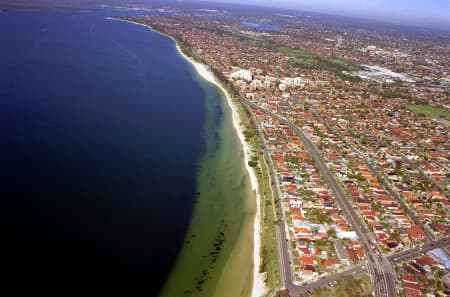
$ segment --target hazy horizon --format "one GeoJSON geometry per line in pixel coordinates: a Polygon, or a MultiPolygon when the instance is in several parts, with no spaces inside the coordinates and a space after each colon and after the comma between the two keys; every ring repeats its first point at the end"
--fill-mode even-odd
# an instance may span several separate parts
{"type": "Polygon", "coordinates": [[[450,1],[442,0],[430,0],[426,2],[419,0],[399,0],[395,1],[383,0],[372,1],[364,0],[343,0],[339,1],[325,0],[302,0],[298,1],[290,0],[279,0],[275,2],[270,0],[207,0],[210,1],[224,3],[235,3],[298,10],[324,13],[373,19],[398,23],[411,24],[419,26],[438,27],[450,30],[450,1]]]}

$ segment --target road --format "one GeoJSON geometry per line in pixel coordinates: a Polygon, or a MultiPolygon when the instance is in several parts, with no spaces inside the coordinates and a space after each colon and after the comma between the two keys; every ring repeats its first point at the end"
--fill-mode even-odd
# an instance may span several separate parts
{"type": "MultiPolygon", "coordinates": [[[[366,273],[369,268],[368,263],[369,260],[364,263],[362,263],[352,268],[326,277],[313,282],[309,283],[299,286],[293,284],[287,287],[291,293],[297,294],[301,294],[306,292],[311,291],[317,288],[327,286],[331,282],[336,281],[345,276],[356,276],[362,273],[366,273]]],[[[411,249],[393,254],[386,257],[391,263],[398,263],[412,259],[417,257],[431,250],[438,248],[442,248],[446,247],[450,245],[450,236],[440,240],[422,245],[422,246],[411,249]]]]}
{"type": "MultiPolygon", "coordinates": [[[[372,240],[369,236],[370,232],[366,228],[359,215],[355,212],[347,198],[342,188],[335,178],[326,164],[318,149],[302,130],[293,123],[241,97],[239,98],[244,104],[257,109],[275,118],[290,128],[295,134],[299,136],[304,146],[312,156],[318,169],[326,182],[333,192],[337,203],[348,222],[358,235],[361,245],[365,253],[369,258],[368,265],[368,269],[374,282],[376,295],[377,297],[392,296],[397,296],[395,288],[394,278],[390,262],[379,252],[375,253],[370,246],[374,247],[372,240]]],[[[300,287],[292,283],[292,273],[289,262],[289,253],[284,225],[284,219],[282,214],[280,201],[281,195],[276,191],[280,221],[280,225],[278,227],[280,262],[282,272],[282,284],[291,292],[296,294],[300,291],[305,291],[300,287]]],[[[276,182],[276,177],[272,179],[276,182]]]]}
{"type": "MultiPolygon", "coordinates": [[[[396,201],[403,209],[405,209],[407,214],[415,224],[419,226],[425,232],[426,236],[429,241],[435,241],[438,239],[435,235],[416,215],[409,207],[404,200],[400,196],[391,186],[384,176],[382,176],[376,168],[372,164],[364,154],[357,149],[349,142],[342,135],[327,124],[317,113],[313,112],[318,119],[323,124],[332,132],[336,135],[354,151],[361,159],[364,163],[375,176],[380,179],[384,187],[388,192],[396,201]]],[[[450,256],[446,248],[442,250],[449,259],[450,256]]],[[[416,165],[410,162],[406,159],[404,160],[414,166],[416,165]]],[[[369,134],[373,132],[366,130],[369,134]]],[[[389,144],[387,145],[394,150],[389,144]]],[[[420,170],[418,167],[415,169],[420,170]]],[[[421,173],[426,176],[423,172],[421,173]]]]}
{"type": "MultiPolygon", "coordinates": [[[[448,191],[446,187],[446,183],[445,182],[441,182],[437,180],[431,175],[425,174],[425,173],[417,164],[417,163],[412,160],[408,159],[402,152],[398,150],[399,149],[391,144],[394,142],[399,140],[392,136],[390,136],[384,135],[385,139],[384,139],[380,136],[376,135],[374,132],[369,130],[365,128],[363,128],[365,132],[369,133],[374,137],[378,139],[385,140],[387,139],[386,144],[391,150],[395,152],[401,157],[404,162],[409,164],[411,166],[423,176],[428,179],[429,183],[434,183],[443,193],[447,193],[448,191]]],[[[418,149],[419,148],[423,150],[427,150],[428,149],[419,144],[416,144],[418,149]]],[[[436,151],[443,154],[444,154],[444,152],[436,151]]]]}
{"type": "MultiPolygon", "coordinates": [[[[267,163],[272,183],[272,188],[274,195],[273,199],[273,203],[277,200],[276,207],[277,213],[275,217],[279,217],[279,222],[276,227],[276,231],[278,250],[278,256],[280,268],[280,275],[282,283],[282,289],[286,288],[290,291],[295,290],[295,286],[293,282],[288,243],[285,227],[283,214],[281,206],[281,193],[274,168],[272,160],[269,153],[262,133],[252,112],[251,112],[253,121],[256,123],[257,131],[259,137],[261,141],[265,159],[267,163]]],[[[240,100],[245,103],[247,102],[240,100]]]]}
{"type": "Polygon", "coordinates": [[[292,283],[292,286],[288,287],[289,292],[297,295],[305,293],[308,291],[312,291],[317,288],[324,287],[331,283],[340,279],[345,276],[351,276],[358,275],[366,271],[362,264],[359,265],[352,268],[339,273],[334,274],[323,278],[310,283],[302,284],[304,285],[298,286],[292,283]]]}
{"type": "Polygon", "coordinates": [[[264,136],[261,131],[253,112],[251,112],[252,118],[255,124],[260,142],[261,142],[264,155],[269,171],[272,183],[272,189],[274,194],[272,200],[273,205],[275,205],[275,201],[277,201],[276,206],[276,211],[274,208],[274,218],[279,218],[279,222],[276,227],[276,233],[278,249],[278,257],[279,261],[280,277],[282,281],[282,289],[289,287],[289,284],[293,284],[292,277],[292,272],[290,268],[290,260],[287,243],[288,243],[284,226],[283,219],[283,214],[281,206],[281,193],[274,168],[273,163],[271,158],[265,141],[264,136]]]}
{"type": "Polygon", "coordinates": [[[363,154],[357,149],[340,134],[331,127],[318,115],[314,111],[314,113],[322,124],[324,124],[329,130],[340,138],[345,144],[351,148],[353,152],[355,152],[368,168],[371,172],[373,174],[382,181],[383,186],[402,208],[406,209],[407,214],[413,221],[417,225],[423,229],[426,234],[427,238],[431,241],[435,240],[434,234],[423,224],[421,220],[418,219],[414,212],[411,211],[408,206],[403,199],[399,196],[397,192],[393,190],[389,183],[386,180],[378,171],[367,158],[364,154],[363,154]]]}
{"type": "MultiPolygon", "coordinates": [[[[373,258],[373,252],[366,262],[345,271],[334,274],[316,281],[298,286],[292,280],[292,273],[289,256],[288,244],[283,221],[284,221],[281,206],[281,195],[272,162],[266,146],[263,136],[258,126],[258,133],[263,145],[264,152],[268,165],[272,181],[274,181],[274,192],[277,202],[280,223],[277,227],[278,248],[280,263],[281,278],[283,282],[283,288],[296,295],[311,291],[317,288],[326,286],[330,283],[338,280],[344,276],[352,275],[355,276],[368,271],[371,275],[374,282],[376,296],[396,296],[395,283],[395,277],[391,263],[395,264],[400,261],[405,261],[416,257],[430,250],[437,248],[443,248],[450,245],[450,237],[428,243],[416,248],[411,249],[390,255],[385,257],[380,254],[373,258]]],[[[287,123],[284,119],[244,99],[246,104],[256,108],[276,118],[282,122],[287,123]]],[[[289,125],[296,132],[295,126],[289,125]]],[[[370,168],[374,174],[374,169],[370,168]]],[[[371,167],[370,163],[366,165],[371,167]]],[[[360,222],[362,228],[362,222],[360,222]]]]}
{"type": "Polygon", "coordinates": [[[449,236],[433,242],[430,242],[418,247],[410,249],[390,255],[387,258],[393,263],[397,263],[409,260],[410,259],[420,256],[420,255],[429,251],[437,248],[441,248],[443,249],[448,246],[450,245],[450,236],[449,236]]]}

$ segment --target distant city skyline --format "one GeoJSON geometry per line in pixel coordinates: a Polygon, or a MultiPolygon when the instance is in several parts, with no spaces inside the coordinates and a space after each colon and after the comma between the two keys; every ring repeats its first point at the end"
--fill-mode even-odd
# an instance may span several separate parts
{"type": "Polygon", "coordinates": [[[414,24],[420,26],[429,26],[445,28],[450,30],[450,0],[394,0],[341,0],[337,1],[333,0],[279,0],[275,1],[271,0],[210,0],[215,2],[248,4],[300,10],[333,14],[383,20],[398,23],[403,23],[414,24]]]}

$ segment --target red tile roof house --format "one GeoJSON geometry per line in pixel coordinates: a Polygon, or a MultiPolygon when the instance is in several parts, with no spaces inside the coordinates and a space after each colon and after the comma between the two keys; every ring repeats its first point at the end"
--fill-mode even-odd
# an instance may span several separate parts
{"type": "Polygon", "coordinates": [[[426,234],[425,233],[419,226],[415,225],[408,228],[406,228],[406,230],[409,236],[412,240],[421,240],[425,239],[426,234]]]}
{"type": "Polygon", "coordinates": [[[341,262],[340,260],[336,259],[326,259],[325,261],[320,264],[320,266],[328,268],[329,267],[331,267],[336,268],[340,266],[341,262]]]}
{"type": "Polygon", "coordinates": [[[422,296],[419,289],[420,288],[417,279],[409,275],[402,275],[402,279],[403,285],[405,289],[405,296],[422,296]]]}
{"type": "Polygon", "coordinates": [[[316,264],[314,262],[314,258],[311,256],[301,256],[299,260],[299,264],[302,265],[312,265],[316,264]]]}
{"type": "Polygon", "coordinates": [[[358,253],[358,257],[361,259],[364,259],[365,255],[364,257],[364,253],[363,250],[359,247],[355,247],[356,252],[358,253]]]}
{"type": "Polygon", "coordinates": [[[308,248],[300,247],[302,248],[298,248],[298,251],[300,255],[310,255],[310,252],[308,248]]]}
{"type": "Polygon", "coordinates": [[[356,254],[354,249],[350,248],[347,248],[346,250],[348,255],[349,255],[350,260],[358,260],[358,258],[357,254],[356,254]]]}
{"type": "Polygon", "coordinates": [[[407,282],[403,282],[403,286],[406,288],[414,290],[420,291],[420,285],[418,284],[411,283],[407,282]]]}
{"type": "Polygon", "coordinates": [[[376,200],[383,204],[389,204],[395,201],[394,198],[385,196],[379,196],[381,197],[377,197],[376,200]]]}
{"type": "Polygon", "coordinates": [[[421,295],[420,291],[415,290],[407,288],[405,288],[405,297],[421,297],[424,295],[421,295]]]}
{"type": "Polygon", "coordinates": [[[309,231],[307,228],[294,228],[294,230],[295,236],[300,237],[308,236],[311,235],[310,229],[309,231]]]}

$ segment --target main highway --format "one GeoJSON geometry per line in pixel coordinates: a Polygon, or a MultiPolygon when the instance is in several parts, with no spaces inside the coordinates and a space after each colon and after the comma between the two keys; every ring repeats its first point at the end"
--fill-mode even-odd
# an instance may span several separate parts
{"type": "MultiPolygon", "coordinates": [[[[425,232],[426,236],[429,241],[436,241],[437,238],[431,231],[416,215],[408,206],[404,200],[400,196],[391,186],[387,180],[379,172],[372,164],[365,155],[355,148],[353,144],[345,139],[340,133],[336,131],[331,127],[314,111],[312,111],[314,115],[318,118],[321,123],[323,124],[335,134],[351,148],[361,159],[364,163],[375,176],[380,179],[383,185],[388,192],[396,201],[402,208],[406,210],[407,215],[411,218],[413,222],[421,228],[425,232]]],[[[447,249],[442,249],[447,258],[450,258],[450,256],[447,249]]],[[[415,166],[417,170],[421,170],[418,167],[408,161],[411,164],[415,166]]],[[[373,134],[373,133],[366,130],[368,132],[373,134]]],[[[425,175],[427,178],[430,178],[425,175]]],[[[388,144],[392,149],[392,147],[388,144]]]]}
{"type": "MultiPolygon", "coordinates": [[[[306,283],[301,285],[297,285],[293,283],[289,284],[285,287],[292,293],[298,295],[321,287],[325,287],[329,284],[339,280],[343,277],[348,276],[356,276],[369,270],[368,261],[355,266],[350,269],[330,275],[312,282],[306,283]]],[[[450,246],[450,236],[449,236],[436,241],[424,244],[421,246],[403,251],[392,254],[386,257],[390,262],[394,264],[410,260],[420,256],[429,251],[438,248],[444,248],[450,246]]]]}
{"type": "MultiPolygon", "coordinates": [[[[358,236],[362,247],[369,260],[367,263],[367,268],[373,280],[375,289],[375,293],[377,297],[386,297],[397,296],[395,288],[394,275],[391,264],[380,251],[373,252],[376,247],[359,215],[355,212],[347,198],[342,188],[335,178],[326,164],[318,149],[302,130],[293,123],[274,113],[240,97],[241,102],[247,105],[275,118],[282,123],[290,128],[301,140],[303,144],[312,156],[318,169],[326,182],[333,192],[337,203],[349,223],[358,236]]],[[[297,294],[301,293],[305,291],[304,286],[298,286],[293,283],[292,278],[292,271],[290,265],[290,259],[284,220],[281,208],[281,196],[276,186],[275,194],[277,198],[280,223],[277,227],[277,231],[279,251],[280,267],[283,286],[292,293],[297,294]]],[[[276,177],[272,168],[271,173],[272,180],[277,183],[276,177]]],[[[266,159],[271,159],[266,154],[266,159]]]]}
{"type": "Polygon", "coordinates": [[[381,180],[383,185],[388,192],[396,201],[402,208],[406,209],[407,214],[413,221],[417,225],[423,229],[428,239],[428,240],[432,241],[436,240],[434,234],[424,225],[422,221],[418,219],[414,212],[413,213],[405,202],[399,195],[396,191],[394,191],[390,185],[383,176],[380,175],[378,171],[374,167],[367,157],[354,147],[355,146],[344,138],[341,134],[336,131],[331,127],[315,112],[313,113],[318,117],[322,124],[326,125],[327,128],[335,134],[339,136],[341,140],[347,144],[360,158],[373,174],[381,180]]]}
{"type": "MultiPolygon", "coordinates": [[[[283,288],[296,295],[304,293],[329,284],[340,279],[341,277],[351,275],[355,276],[367,271],[371,275],[374,285],[376,297],[394,297],[398,295],[395,286],[395,276],[392,265],[404,261],[420,256],[430,250],[438,248],[444,249],[450,245],[450,236],[438,240],[424,228],[428,238],[431,242],[418,247],[385,256],[377,247],[369,232],[359,216],[353,209],[342,188],[329,169],[316,146],[298,126],[282,117],[240,96],[240,101],[250,108],[255,108],[279,121],[290,128],[301,140],[303,144],[312,156],[318,169],[336,197],[336,201],[348,222],[358,235],[362,247],[367,257],[367,261],[344,271],[319,279],[313,282],[297,285],[293,280],[286,230],[286,226],[281,205],[281,194],[272,161],[259,126],[257,125],[257,131],[262,143],[265,157],[270,173],[276,201],[279,220],[277,227],[278,254],[280,266],[280,274],[283,288]]],[[[397,195],[393,195],[398,202],[404,206],[404,201],[397,195]]],[[[368,160],[364,158],[372,172],[377,173],[368,160]]],[[[391,188],[387,187],[391,195],[396,194],[391,188]]],[[[420,221],[412,214],[414,221],[420,221]]],[[[255,124],[256,119],[251,112],[255,124]]],[[[355,152],[361,156],[360,151],[355,152]]]]}

